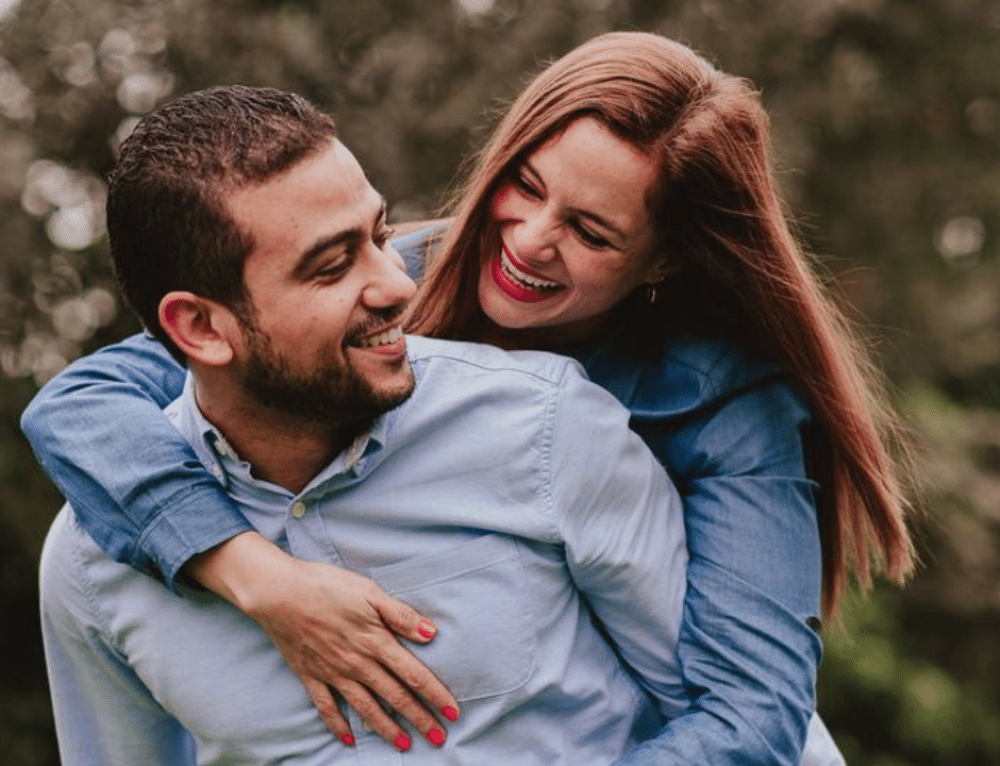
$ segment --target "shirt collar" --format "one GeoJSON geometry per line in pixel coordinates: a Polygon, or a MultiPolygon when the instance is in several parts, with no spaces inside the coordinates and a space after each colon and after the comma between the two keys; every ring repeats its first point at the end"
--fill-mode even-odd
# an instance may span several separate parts
{"type": "MultiPolygon", "coordinates": [[[[192,446],[200,461],[227,487],[231,481],[248,482],[258,485],[267,483],[253,477],[250,464],[241,459],[219,430],[205,418],[197,404],[193,375],[188,372],[182,394],[164,409],[166,416],[192,446]]],[[[382,450],[387,441],[388,430],[395,411],[380,416],[373,424],[369,431],[359,436],[347,449],[342,452],[308,484],[303,493],[308,492],[341,475],[359,471],[366,459],[382,450]]]]}
{"type": "Polygon", "coordinates": [[[616,332],[612,331],[603,335],[596,341],[573,350],[570,355],[582,365],[591,379],[596,381],[627,407],[634,398],[642,372],[642,365],[623,358],[615,342],[616,332]]]}

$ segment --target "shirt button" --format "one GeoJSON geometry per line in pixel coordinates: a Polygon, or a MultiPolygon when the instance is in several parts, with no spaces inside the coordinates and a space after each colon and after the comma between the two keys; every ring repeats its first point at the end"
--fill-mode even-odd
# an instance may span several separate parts
{"type": "Polygon", "coordinates": [[[294,518],[299,519],[303,517],[305,513],[306,509],[305,504],[301,501],[296,501],[292,507],[292,514],[294,518]]]}

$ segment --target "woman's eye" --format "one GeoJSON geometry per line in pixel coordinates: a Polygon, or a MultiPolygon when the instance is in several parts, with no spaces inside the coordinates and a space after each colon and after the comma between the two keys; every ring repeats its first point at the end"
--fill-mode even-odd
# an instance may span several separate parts
{"type": "Polygon", "coordinates": [[[585,227],[579,224],[574,224],[574,228],[579,238],[587,245],[596,249],[610,247],[611,243],[604,238],[590,231],[585,227]]]}
{"type": "Polygon", "coordinates": [[[519,173],[514,176],[514,185],[524,194],[533,198],[540,198],[541,194],[537,187],[526,177],[523,174],[519,173]]]}

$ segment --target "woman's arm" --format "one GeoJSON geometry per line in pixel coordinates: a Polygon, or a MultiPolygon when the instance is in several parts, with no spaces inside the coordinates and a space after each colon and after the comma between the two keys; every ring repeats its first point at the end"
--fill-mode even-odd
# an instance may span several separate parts
{"type": "Polygon", "coordinates": [[[44,386],[22,415],[21,425],[41,465],[75,509],[85,529],[112,558],[172,584],[182,565],[195,555],[252,528],[177,431],[166,420],[160,410],[181,393],[186,372],[157,341],[139,334],[75,362],[44,386]]]}
{"type": "MultiPolygon", "coordinates": [[[[692,706],[667,724],[658,737],[639,746],[615,766],[656,766],[700,763],[799,766],[808,724],[815,708],[814,687],[822,647],[819,633],[821,561],[813,482],[807,477],[805,447],[812,416],[772,364],[752,359],[725,342],[674,337],[658,361],[641,363],[623,357],[613,335],[585,360],[588,374],[630,408],[633,426],[673,477],[682,497],[690,558],[678,654],[692,706]]],[[[838,762],[839,754],[822,726],[814,726],[808,742],[808,754],[828,756],[824,763],[838,762]]]]}
{"type": "MultiPolygon", "coordinates": [[[[660,735],[629,754],[618,766],[707,763],[798,766],[814,706],[814,683],[822,649],[819,634],[821,559],[814,495],[816,485],[806,478],[804,444],[810,419],[807,408],[775,374],[704,403],[697,411],[678,419],[635,425],[676,479],[683,498],[689,552],[688,583],[678,652],[692,706],[664,728],[660,735]]],[[[718,382],[709,378],[704,389],[707,399],[718,382]]]]}
{"type": "Polygon", "coordinates": [[[186,374],[160,343],[137,335],[74,363],[46,385],[22,415],[22,426],[41,464],[73,506],[85,529],[110,556],[172,584],[181,573],[218,593],[257,620],[304,683],[329,728],[343,740],[352,734],[330,691],[331,686],[392,744],[403,730],[375,701],[379,696],[423,733],[441,725],[419,700],[421,696],[433,710],[458,709],[453,696],[388,631],[423,644],[434,636],[434,624],[369,582],[327,564],[296,561],[256,533],[176,429],[165,418],[160,409],[179,394],[186,374]]]}

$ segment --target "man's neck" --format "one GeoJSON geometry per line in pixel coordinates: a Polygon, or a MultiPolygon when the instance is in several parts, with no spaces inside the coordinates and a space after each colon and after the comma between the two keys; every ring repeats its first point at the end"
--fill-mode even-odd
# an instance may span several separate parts
{"type": "Polygon", "coordinates": [[[307,421],[257,405],[253,406],[240,402],[230,401],[223,403],[210,396],[203,395],[203,390],[196,386],[196,401],[203,416],[222,433],[239,458],[249,463],[255,477],[279,486],[297,494],[339,454],[350,446],[361,433],[360,428],[338,429],[336,424],[307,421]]]}

